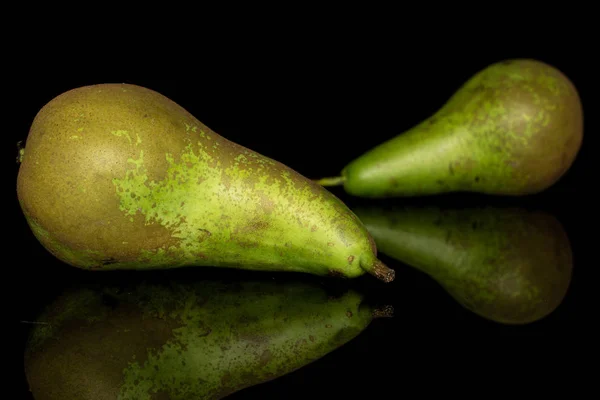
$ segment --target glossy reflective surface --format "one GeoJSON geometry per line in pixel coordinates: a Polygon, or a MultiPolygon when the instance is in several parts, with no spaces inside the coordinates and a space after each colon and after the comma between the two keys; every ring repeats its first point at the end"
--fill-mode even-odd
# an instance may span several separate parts
{"type": "Polygon", "coordinates": [[[35,399],[91,398],[96,399],[196,398],[221,399],[245,388],[278,378],[321,358],[356,337],[376,318],[391,314],[391,307],[377,308],[363,302],[365,296],[352,289],[329,294],[327,288],[316,283],[287,280],[225,279],[205,279],[189,269],[178,274],[164,273],[125,277],[121,274],[105,275],[112,279],[92,284],[78,283],[64,292],[42,312],[32,330],[25,352],[25,372],[35,399]]]}
{"type": "Polygon", "coordinates": [[[555,310],[563,300],[570,285],[573,267],[572,248],[564,227],[553,215],[543,212],[511,207],[469,207],[465,208],[372,206],[359,208],[354,210],[374,237],[379,251],[401,262],[421,270],[439,283],[459,303],[476,314],[499,323],[512,324],[527,324],[543,318],[555,310]]]}
{"type": "MultiPolygon", "coordinates": [[[[566,354],[581,354],[589,344],[587,327],[594,282],[591,272],[596,260],[590,257],[595,234],[592,218],[595,214],[588,185],[593,158],[586,141],[571,170],[553,187],[535,197],[487,197],[478,195],[452,194],[436,197],[372,201],[354,198],[333,187],[331,191],[361,216],[379,243],[379,258],[396,271],[395,280],[387,285],[368,276],[353,280],[318,278],[295,273],[251,273],[208,269],[143,272],[96,273],[74,269],[58,261],[41,247],[25,223],[14,196],[11,214],[15,229],[11,233],[17,257],[15,279],[10,281],[16,293],[9,305],[18,308],[12,325],[20,332],[15,370],[22,377],[18,389],[25,399],[32,399],[24,367],[30,337],[48,338],[48,327],[63,333],[54,342],[47,342],[30,373],[38,375],[37,389],[48,395],[61,381],[81,392],[87,390],[87,398],[114,399],[115,393],[135,393],[149,399],[185,398],[183,388],[201,387],[191,366],[201,369],[210,362],[210,378],[226,387],[228,379],[252,383],[235,392],[229,386],[229,399],[383,398],[390,392],[402,394],[408,388],[441,376],[465,379],[480,373],[506,385],[507,371],[498,360],[508,361],[515,376],[519,368],[560,367],[549,361],[566,354]],[[264,332],[277,343],[235,339],[240,320],[245,328],[264,332]],[[69,315],[68,298],[83,299],[88,304],[69,315]],[[223,357],[241,356],[238,370],[223,363],[223,357]],[[206,340],[220,329],[223,346],[206,340]],[[209,304],[201,301],[202,293],[213,293],[210,299],[223,299],[209,304]],[[269,360],[286,365],[274,372],[269,360]],[[393,306],[393,317],[371,319],[372,316],[385,316],[393,306]],[[239,347],[233,352],[226,347],[233,343],[239,347]],[[149,398],[131,390],[145,390],[149,398]]],[[[299,80],[282,88],[274,83],[261,91],[267,99],[256,101],[257,86],[208,86],[202,79],[190,82],[137,81],[171,96],[217,132],[272,158],[276,158],[310,178],[334,174],[340,166],[365,150],[417,122],[438,107],[457,85],[489,60],[463,65],[465,71],[436,76],[433,69],[414,68],[405,74],[419,77],[379,83],[365,80],[361,87],[348,88],[346,80],[299,80]],[[403,88],[406,97],[392,103],[377,94],[403,88]],[[416,82],[430,76],[429,99],[422,98],[422,89],[416,82]]],[[[79,84],[89,84],[98,80],[31,84],[13,141],[22,140],[37,109],[54,95],[79,84]]],[[[563,64],[577,86],[577,68],[563,64]]],[[[588,97],[584,84],[581,90],[584,108],[588,97]]]]}

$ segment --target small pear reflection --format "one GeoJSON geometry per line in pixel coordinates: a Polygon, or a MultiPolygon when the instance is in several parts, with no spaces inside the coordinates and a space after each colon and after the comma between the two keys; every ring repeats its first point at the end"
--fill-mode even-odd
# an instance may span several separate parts
{"type": "Polygon", "coordinates": [[[439,207],[400,206],[396,204],[382,208],[357,208],[353,210],[362,221],[373,236],[379,251],[427,274],[434,279],[460,304],[480,316],[504,324],[526,324],[542,319],[554,311],[563,300],[570,284],[573,266],[570,242],[562,225],[555,217],[546,213],[517,208],[483,207],[459,209],[446,209],[439,207]]]}
{"type": "Polygon", "coordinates": [[[35,400],[59,399],[128,400],[161,399],[220,399],[247,387],[271,380],[307,365],[346,343],[362,332],[374,318],[391,315],[387,309],[376,309],[364,303],[362,294],[350,290],[332,297],[322,286],[305,282],[251,281],[189,281],[182,279],[165,282],[145,281],[141,283],[106,285],[83,285],[67,291],[42,313],[32,331],[25,354],[26,376],[35,400]]]}

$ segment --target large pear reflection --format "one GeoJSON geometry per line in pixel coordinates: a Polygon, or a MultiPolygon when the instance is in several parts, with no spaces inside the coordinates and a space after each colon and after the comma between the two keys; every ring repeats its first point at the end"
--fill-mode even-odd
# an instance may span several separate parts
{"type": "Polygon", "coordinates": [[[170,399],[219,399],[244,388],[264,382],[288,373],[322,357],[355,337],[367,327],[374,317],[387,315],[388,309],[376,310],[364,303],[361,293],[349,290],[342,295],[332,296],[321,286],[304,282],[252,281],[186,281],[182,279],[160,283],[149,281],[127,285],[84,285],[67,291],[44,311],[33,329],[25,354],[26,375],[35,399],[123,400],[170,399]]]}
{"type": "Polygon", "coordinates": [[[471,311],[490,320],[506,324],[524,324],[539,320],[552,313],[565,297],[571,278],[573,265],[570,243],[562,226],[556,218],[546,213],[513,208],[488,207],[457,209],[444,209],[440,207],[403,207],[396,204],[385,208],[357,208],[353,210],[362,221],[373,236],[379,251],[427,274],[438,282],[457,301],[471,311]]]}

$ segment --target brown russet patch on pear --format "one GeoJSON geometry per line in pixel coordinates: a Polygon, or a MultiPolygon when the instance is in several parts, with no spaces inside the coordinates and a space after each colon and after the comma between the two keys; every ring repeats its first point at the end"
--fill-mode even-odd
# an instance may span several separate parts
{"type": "Polygon", "coordinates": [[[259,232],[268,229],[270,225],[269,222],[261,220],[258,216],[252,220],[245,226],[237,226],[233,232],[232,236],[243,235],[250,233],[259,232]]]}
{"type": "MultiPolygon", "coordinates": [[[[120,85],[105,87],[100,93],[93,87],[84,88],[73,94],[68,92],[60,96],[36,117],[38,123],[34,124],[28,138],[26,154],[30,162],[21,165],[18,189],[20,198],[27,198],[26,212],[37,221],[44,221],[42,228],[51,233],[55,240],[68,244],[74,249],[93,252],[92,258],[99,252],[98,260],[109,258],[124,260],[135,260],[139,255],[137,249],[151,250],[163,246],[177,245],[177,239],[172,238],[169,230],[157,223],[146,225],[145,220],[140,214],[126,217],[119,208],[119,202],[112,180],[115,176],[124,176],[133,166],[126,159],[138,159],[143,148],[149,182],[163,180],[167,169],[164,148],[174,152],[184,148],[185,143],[178,141],[171,124],[162,124],[164,135],[148,137],[148,131],[162,128],[156,120],[150,127],[150,119],[134,124],[125,116],[130,114],[117,112],[121,106],[133,112],[153,114],[152,105],[144,100],[145,92],[138,98],[128,98],[128,103],[123,103],[118,96],[112,96],[111,91],[121,91],[120,85]],[[51,133],[35,128],[46,124],[55,126],[51,133]],[[102,113],[89,111],[99,104],[108,111],[102,113]],[[127,130],[129,138],[110,133],[127,130]],[[46,182],[53,182],[54,190],[46,191],[46,182]],[[70,214],[69,219],[63,216],[66,209],[70,214]],[[68,100],[68,107],[60,107],[68,100]],[[142,142],[136,145],[138,136],[142,142]]],[[[173,107],[168,102],[163,106],[173,107]]]]}
{"type": "Polygon", "coordinates": [[[245,248],[255,248],[259,246],[260,239],[262,232],[268,230],[270,226],[270,223],[262,220],[258,217],[256,217],[247,224],[242,226],[242,225],[237,226],[231,234],[229,239],[233,242],[237,243],[240,247],[245,248]],[[248,233],[252,233],[256,236],[252,240],[248,240],[246,237],[248,233]]]}
{"type": "Polygon", "coordinates": [[[376,243],[374,239],[370,234],[369,237],[368,237],[371,248],[372,251],[374,255],[377,255],[377,248],[376,243]]]}
{"type": "Polygon", "coordinates": [[[198,231],[197,241],[203,241],[211,237],[212,235],[213,234],[209,231],[205,229],[199,228],[198,231]]]}
{"type": "MultiPolygon", "coordinates": [[[[513,85],[499,102],[510,105],[509,114],[506,119],[510,122],[503,128],[511,132],[514,136],[498,135],[506,144],[507,148],[501,150],[510,152],[511,156],[505,163],[520,171],[518,179],[526,179],[530,191],[537,191],[550,182],[554,182],[564,174],[576,155],[582,139],[581,132],[582,130],[578,94],[573,84],[558,69],[549,72],[559,85],[557,94],[551,88],[541,85],[536,86],[534,94],[531,86],[513,85]],[[535,131],[547,131],[548,135],[531,134],[535,131]],[[573,132],[569,137],[555,132],[573,132]],[[558,169],[549,169],[546,165],[562,166],[558,169]],[[572,126],[573,122],[579,126],[572,126]]],[[[504,126],[498,121],[500,127],[504,126]]]]}
{"type": "Polygon", "coordinates": [[[273,359],[271,351],[268,349],[264,349],[259,359],[259,365],[260,367],[264,367],[273,359]]]}
{"type": "MultiPolygon", "coordinates": [[[[113,254],[108,250],[113,247],[104,248],[100,247],[100,251],[109,256],[117,258],[122,261],[137,261],[141,255],[141,251],[149,251],[154,252],[160,249],[165,249],[178,248],[182,239],[172,236],[172,230],[165,227],[158,222],[146,223],[143,215],[140,213],[130,217],[134,221],[129,221],[118,227],[121,231],[120,236],[116,231],[118,229],[106,229],[97,233],[103,239],[103,243],[110,243],[110,239],[117,240],[117,243],[121,243],[122,250],[118,254],[113,254]],[[119,242],[119,236],[124,237],[124,240],[119,242]]],[[[118,224],[113,224],[116,228],[118,224]]]]}
{"type": "Polygon", "coordinates": [[[270,214],[272,213],[275,207],[275,202],[271,199],[263,192],[257,189],[256,193],[259,198],[259,203],[261,207],[265,213],[270,214]]]}
{"type": "MultiPolygon", "coordinates": [[[[547,136],[535,135],[528,140],[528,150],[531,155],[528,157],[520,157],[521,151],[515,149],[513,159],[519,166],[519,168],[524,170],[524,175],[529,175],[531,180],[539,181],[539,185],[543,185],[555,181],[563,175],[573,160],[581,143],[581,135],[571,135],[566,137],[563,135],[553,135],[547,136]],[[555,166],[561,166],[561,168],[555,169],[549,169],[545,167],[548,163],[555,166]],[[556,149],[562,149],[558,153],[556,149]]],[[[559,109],[551,111],[547,110],[549,121],[547,126],[542,127],[543,121],[533,122],[534,129],[542,129],[555,130],[562,128],[556,125],[565,120],[571,122],[579,120],[575,115],[567,115],[572,112],[572,108],[566,109],[559,109]]],[[[574,90],[570,94],[573,102],[577,101],[574,90]]],[[[572,127],[564,127],[564,131],[573,131],[572,127]]],[[[579,133],[579,127],[575,130],[579,133]]],[[[533,185],[532,181],[529,185],[533,185]]]]}

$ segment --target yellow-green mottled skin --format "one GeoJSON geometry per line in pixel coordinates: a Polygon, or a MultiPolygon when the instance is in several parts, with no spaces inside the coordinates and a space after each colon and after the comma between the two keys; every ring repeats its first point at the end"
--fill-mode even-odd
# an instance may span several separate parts
{"type": "Polygon", "coordinates": [[[386,281],[393,279],[393,272],[376,260],[376,248],[366,229],[345,205],[326,190],[284,165],[225,139],[211,130],[180,106],[157,92],[139,86],[123,84],[101,84],[74,89],[56,97],[40,110],[31,127],[18,176],[17,192],[24,214],[37,238],[57,257],[73,266],[89,269],[141,269],[204,265],[266,270],[279,269],[317,274],[356,277],[367,271],[386,281]]]}
{"type": "MultiPolygon", "coordinates": [[[[332,180],[333,184],[343,184],[346,191],[353,195],[365,197],[391,197],[429,195],[452,192],[477,192],[492,195],[525,195],[539,192],[554,184],[571,166],[581,146],[583,135],[583,114],[579,96],[573,84],[560,70],[536,60],[518,59],[493,64],[476,74],[460,88],[438,112],[411,129],[374,148],[351,162],[343,169],[341,178],[332,180]]],[[[328,180],[322,180],[323,184],[329,185],[328,180]]]]}
{"type": "Polygon", "coordinates": [[[30,388],[36,400],[184,400],[193,399],[216,400],[250,386],[265,382],[291,372],[316,360],[340,347],[363,331],[374,318],[373,310],[361,304],[362,296],[352,290],[337,298],[330,298],[322,288],[304,283],[254,282],[227,283],[218,281],[192,282],[172,281],[160,284],[146,282],[130,286],[85,286],[66,292],[43,312],[37,320],[52,324],[51,332],[43,325],[35,325],[27,345],[25,356],[25,371],[30,388]]]}
{"type": "Polygon", "coordinates": [[[563,300],[570,284],[573,265],[570,243],[561,223],[549,214],[521,209],[498,208],[446,209],[435,207],[408,207],[392,206],[384,209],[370,208],[354,209],[373,236],[380,251],[429,275],[439,283],[463,306],[481,316],[494,321],[507,324],[521,324],[533,322],[550,314],[563,300]]]}

